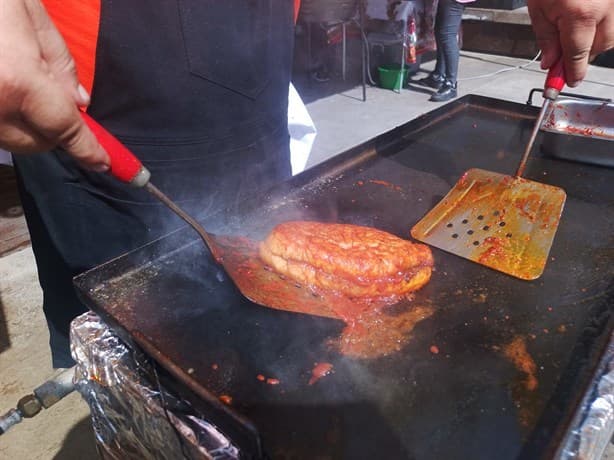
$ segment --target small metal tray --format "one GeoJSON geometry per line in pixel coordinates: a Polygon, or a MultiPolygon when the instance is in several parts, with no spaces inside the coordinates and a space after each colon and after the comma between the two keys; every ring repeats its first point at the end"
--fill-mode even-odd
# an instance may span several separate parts
{"type": "Polygon", "coordinates": [[[541,149],[545,154],[563,159],[582,162],[604,166],[614,167],[614,113],[614,103],[603,100],[594,100],[564,97],[558,99],[551,107],[541,128],[544,133],[541,149]]]}

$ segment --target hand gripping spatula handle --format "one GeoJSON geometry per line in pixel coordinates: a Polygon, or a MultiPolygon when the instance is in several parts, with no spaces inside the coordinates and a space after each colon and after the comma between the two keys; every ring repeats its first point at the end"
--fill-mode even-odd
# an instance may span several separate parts
{"type": "Polygon", "coordinates": [[[549,70],[545,83],[543,95],[544,101],[534,126],[530,137],[520,162],[515,177],[519,177],[523,175],[527,161],[544,118],[552,101],[556,100],[560,92],[566,84],[563,62],[561,57],[549,70]]]}
{"type": "Polygon", "coordinates": [[[81,114],[83,119],[110,157],[110,173],[117,179],[132,186],[144,188],[162,202],[195,230],[203,240],[215,259],[219,261],[220,254],[211,236],[196,220],[177,205],[173,201],[150,182],[151,173],[131,151],[110,133],[87,114],[83,112],[81,114]]]}

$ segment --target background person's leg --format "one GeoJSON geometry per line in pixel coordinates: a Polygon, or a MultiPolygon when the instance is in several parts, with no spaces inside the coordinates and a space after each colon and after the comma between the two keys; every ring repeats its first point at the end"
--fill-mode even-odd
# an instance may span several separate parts
{"type": "Polygon", "coordinates": [[[440,0],[438,6],[436,31],[437,45],[441,50],[445,63],[444,82],[436,94],[430,100],[437,101],[444,101],[456,97],[457,93],[457,88],[456,90],[460,50],[459,48],[458,37],[464,9],[464,5],[454,0],[440,0]]]}
{"type": "Polygon", "coordinates": [[[440,32],[441,26],[446,21],[440,16],[443,16],[444,8],[441,7],[441,0],[438,4],[435,21],[434,31],[436,46],[436,63],[434,71],[426,77],[419,80],[415,83],[438,90],[442,86],[446,72],[446,63],[443,44],[441,40],[442,36],[440,32]]]}
{"type": "Polygon", "coordinates": [[[438,4],[434,28],[436,45],[436,64],[434,72],[434,76],[443,78],[446,74],[447,68],[446,56],[444,52],[444,43],[442,29],[446,23],[445,12],[446,14],[445,0],[441,0],[438,4]]]}

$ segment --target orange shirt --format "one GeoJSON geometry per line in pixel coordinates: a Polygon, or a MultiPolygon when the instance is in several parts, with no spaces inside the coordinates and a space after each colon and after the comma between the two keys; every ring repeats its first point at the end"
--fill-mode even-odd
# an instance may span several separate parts
{"type": "Polygon", "coordinates": [[[95,69],[95,61],[100,15],[100,0],[42,0],[51,18],[63,37],[76,63],[78,77],[80,82],[88,92],[92,91],[95,69]]]}

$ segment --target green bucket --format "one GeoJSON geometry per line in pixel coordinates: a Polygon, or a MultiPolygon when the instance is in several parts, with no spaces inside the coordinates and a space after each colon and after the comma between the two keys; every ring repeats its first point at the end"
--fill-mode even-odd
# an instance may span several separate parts
{"type": "Polygon", "coordinates": [[[405,66],[402,73],[401,70],[401,65],[398,64],[382,65],[378,67],[380,86],[385,89],[396,90],[400,90],[407,80],[409,68],[405,66]]]}

